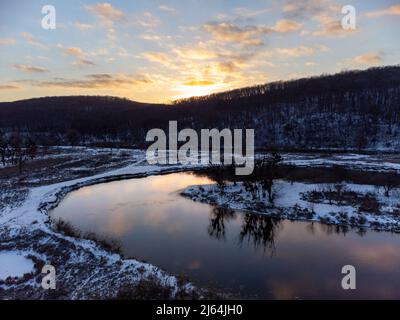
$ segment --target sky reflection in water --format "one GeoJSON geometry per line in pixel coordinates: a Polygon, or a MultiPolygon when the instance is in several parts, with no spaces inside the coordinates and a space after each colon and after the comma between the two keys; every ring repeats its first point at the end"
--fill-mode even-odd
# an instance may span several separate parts
{"type": "Polygon", "coordinates": [[[125,255],[150,262],[174,274],[184,274],[201,286],[216,286],[245,297],[284,299],[305,298],[400,298],[400,235],[370,231],[361,235],[354,230],[346,231],[335,227],[305,222],[292,222],[216,208],[181,197],[178,191],[190,185],[211,183],[209,179],[188,173],[178,173],[107,183],[83,188],[71,193],[51,214],[56,219],[62,217],[84,232],[88,231],[120,241],[125,255]],[[357,291],[345,291],[341,289],[341,267],[348,263],[357,267],[357,291]]]}

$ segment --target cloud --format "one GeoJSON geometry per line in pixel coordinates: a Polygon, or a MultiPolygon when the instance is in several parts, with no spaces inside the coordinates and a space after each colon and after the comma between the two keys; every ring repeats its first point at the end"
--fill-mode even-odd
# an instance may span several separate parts
{"type": "Polygon", "coordinates": [[[310,35],[318,37],[341,37],[355,34],[358,30],[346,30],[342,28],[341,21],[342,16],[341,13],[341,6],[333,0],[322,0],[318,1],[310,0],[304,0],[300,1],[296,0],[286,0],[283,7],[283,13],[286,18],[307,21],[312,20],[318,22],[317,30],[309,31],[304,30],[303,35],[310,35]]]}
{"type": "Polygon", "coordinates": [[[270,27],[263,25],[247,25],[242,27],[231,22],[211,22],[203,25],[202,29],[207,32],[212,34],[212,35],[215,40],[227,42],[236,42],[244,45],[259,46],[264,44],[261,38],[262,36],[276,32],[279,33],[286,33],[296,31],[302,28],[302,24],[292,20],[287,19],[283,19],[276,22],[274,26],[270,27]]]}
{"type": "Polygon", "coordinates": [[[75,66],[94,66],[97,65],[93,62],[89,60],[83,59],[79,59],[77,60],[72,62],[71,64],[75,66]]]}
{"type": "Polygon", "coordinates": [[[95,66],[96,64],[92,61],[87,58],[90,57],[88,56],[93,57],[109,54],[107,50],[102,48],[95,51],[93,51],[89,53],[84,52],[80,47],[71,47],[65,48],[60,44],[57,46],[62,50],[65,55],[71,56],[76,58],[76,60],[70,63],[75,66],[95,66]]]}
{"type": "Polygon", "coordinates": [[[173,50],[179,57],[184,59],[199,60],[203,60],[216,58],[219,56],[215,51],[209,50],[206,48],[189,46],[185,46],[187,47],[176,48],[173,50]]]}
{"type": "Polygon", "coordinates": [[[325,15],[321,15],[314,18],[320,23],[319,27],[320,28],[315,31],[311,32],[311,35],[319,37],[319,36],[332,37],[341,37],[351,35],[357,32],[357,28],[356,30],[351,29],[347,30],[343,28],[341,24],[341,20],[339,18],[335,18],[325,15]]]}
{"type": "Polygon", "coordinates": [[[305,63],[305,66],[311,67],[312,66],[318,66],[319,64],[319,63],[311,61],[309,61],[305,63]]]}
{"type": "Polygon", "coordinates": [[[161,5],[157,8],[159,8],[159,10],[170,13],[176,13],[176,9],[172,7],[165,5],[161,5]]]}
{"type": "Polygon", "coordinates": [[[107,30],[107,38],[112,41],[116,40],[116,36],[115,23],[125,20],[126,16],[122,11],[114,7],[109,3],[99,3],[92,5],[85,5],[85,9],[95,15],[99,19],[101,23],[107,30]]]}
{"type": "Polygon", "coordinates": [[[245,8],[240,7],[234,9],[234,14],[238,17],[242,17],[246,18],[253,17],[270,12],[271,10],[272,9],[268,8],[257,10],[253,10],[245,8]]]}
{"type": "Polygon", "coordinates": [[[78,47],[71,47],[63,49],[63,52],[67,55],[78,57],[80,57],[84,56],[84,52],[78,47]]]}
{"type": "Polygon", "coordinates": [[[81,31],[86,31],[94,28],[94,26],[90,24],[81,23],[79,22],[75,22],[74,26],[77,28],[81,31]]]}
{"type": "Polygon", "coordinates": [[[368,12],[367,11],[366,16],[371,17],[380,17],[390,15],[400,15],[400,5],[395,5],[388,8],[381,10],[368,12]]]}
{"type": "Polygon", "coordinates": [[[0,84],[0,90],[11,90],[20,89],[20,87],[14,84],[0,84]]]}
{"type": "Polygon", "coordinates": [[[361,55],[354,57],[351,61],[357,64],[368,65],[377,65],[381,63],[382,62],[382,58],[379,54],[375,53],[370,53],[362,55],[361,55]]]}
{"type": "Polygon", "coordinates": [[[167,54],[160,52],[144,52],[142,55],[143,57],[149,61],[159,63],[165,66],[171,66],[171,60],[167,54]]]}
{"type": "Polygon", "coordinates": [[[36,39],[31,33],[27,32],[21,32],[20,35],[25,39],[26,39],[29,44],[35,47],[43,50],[47,50],[48,49],[47,46],[36,40],[36,39]]]}
{"type": "Polygon", "coordinates": [[[296,31],[302,28],[303,25],[302,24],[295,21],[290,20],[286,19],[282,19],[284,20],[279,20],[272,29],[277,32],[284,33],[296,31]]]}
{"type": "Polygon", "coordinates": [[[317,1],[313,0],[284,0],[283,10],[284,16],[289,18],[308,19],[312,17],[316,17],[316,16],[331,10],[334,5],[333,1],[329,0],[321,0],[317,1]]]}
{"type": "Polygon", "coordinates": [[[385,53],[377,53],[371,52],[369,53],[363,54],[355,56],[356,57],[349,58],[337,63],[338,66],[341,66],[347,68],[353,68],[363,66],[374,66],[382,64],[383,59],[382,55],[385,53]]]}
{"type": "Polygon", "coordinates": [[[208,86],[215,85],[216,83],[212,81],[206,80],[190,80],[184,83],[183,84],[183,85],[188,86],[208,86]]]}
{"type": "Polygon", "coordinates": [[[133,20],[133,24],[145,28],[153,28],[159,25],[161,21],[150,12],[144,12],[144,13],[135,19],[133,20]]]}
{"type": "Polygon", "coordinates": [[[7,45],[12,45],[16,44],[16,40],[15,39],[7,38],[0,38],[0,45],[9,46],[7,45]]]}
{"type": "Polygon", "coordinates": [[[250,25],[243,27],[241,27],[229,22],[212,22],[204,25],[203,30],[212,34],[215,40],[227,42],[237,42],[246,45],[259,46],[265,43],[261,40],[257,38],[261,36],[272,32],[273,30],[271,28],[264,26],[260,26],[250,25]]]}
{"type": "Polygon", "coordinates": [[[291,48],[276,48],[276,52],[280,55],[285,55],[293,57],[299,57],[308,55],[312,55],[316,53],[316,49],[311,47],[301,46],[297,47],[291,48]]]}
{"type": "Polygon", "coordinates": [[[140,34],[142,35],[138,35],[138,38],[148,41],[155,42],[159,44],[160,46],[164,46],[169,42],[167,41],[173,40],[174,37],[169,35],[165,35],[149,34],[140,34]]]}
{"type": "Polygon", "coordinates": [[[123,20],[125,18],[125,14],[120,10],[115,8],[109,3],[99,3],[97,4],[84,6],[90,12],[94,14],[105,22],[108,23],[112,23],[114,22],[123,20]]]}
{"type": "Polygon", "coordinates": [[[33,85],[40,87],[50,87],[73,88],[96,89],[117,89],[123,86],[132,86],[150,84],[153,82],[152,80],[141,76],[130,76],[122,74],[92,74],[87,76],[83,79],[78,80],[60,79],[56,79],[52,81],[34,82],[33,85]]]}
{"type": "Polygon", "coordinates": [[[15,64],[14,67],[16,69],[23,72],[37,73],[41,73],[48,72],[48,69],[36,66],[31,65],[19,64],[15,64]]]}

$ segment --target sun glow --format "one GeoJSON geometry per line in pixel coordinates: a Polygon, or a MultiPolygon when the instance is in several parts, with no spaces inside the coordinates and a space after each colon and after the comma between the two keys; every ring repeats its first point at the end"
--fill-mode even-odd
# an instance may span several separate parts
{"type": "Polygon", "coordinates": [[[227,89],[227,85],[225,84],[220,84],[200,85],[188,85],[184,84],[178,86],[173,90],[179,93],[173,98],[177,99],[190,98],[188,97],[201,96],[208,95],[219,91],[227,89]]]}

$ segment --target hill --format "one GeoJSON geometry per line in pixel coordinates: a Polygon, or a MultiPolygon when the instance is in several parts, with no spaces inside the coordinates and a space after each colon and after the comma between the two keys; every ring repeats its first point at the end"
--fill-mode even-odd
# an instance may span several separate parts
{"type": "Polygon", "coordinates": [[[113,97],[88,96],[49,97],[10,102],[0,103],[0,128],[3,132],[12,133],[19,132],[36,136],[41,143],[56,144],[65,143],[70,132],[75,131],[79,138],[75,143],[86,144],[102,141],[116,142],[138,146],[142,145],[147,131],[152,128],[167,128],[169,120],[177,120],[179,128],[190,127],[198,130],[202,128],[255,128],[257,147],[276,147],[290,149],[315,149],[336,148],[341,149],[400,150],[400,66],[388,66],[359,71],[348,71],[333,75],[327,75],[290,81],[282,81],[199,97],[176,101],[173,105],[146,104],[113,97]]]}

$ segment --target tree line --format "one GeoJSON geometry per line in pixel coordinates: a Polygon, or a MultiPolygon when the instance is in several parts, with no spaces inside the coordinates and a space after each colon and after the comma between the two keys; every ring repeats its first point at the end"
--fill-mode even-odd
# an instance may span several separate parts
{"type": "Polygon", "coordinates": [[[13,135],[8,137],[5,135],[0,133],[0,155],[1,165],[5,166],[9,164],[18,166],[19,172],[21,175],[24,164],[29,160],[33,160],[35,158],[37,151],[37,146],[33,138],[29,137],[23,137],[20,135],[13,135]]]}
{"type": "Polygon", "coordinates": [[[89,145],[96,142],[107,143],[122,143],[130,146],[145,147],[145,137],[148,130],[155,128],[168,129],[168,121],[177,120],[179,128],[192,128],[198,131],[203,128],[251,128],[255,130],[255,147],[266,148],[297,149],[320,149],[324,148],[349,149],[374,149],[391,148],[400,151],[400,66],[370,68],[363,71],[348,71],[333,75],[326,75],[290,81],[281,81],[205,96],[175,101],[172,105],[146,104],[113,97],[85,96],[53,97],[40,98],[0,104],[0,128],[11,133],[20,132],[28,134],[36,134],[40,139],[37,143],[51,145],[58,144],[89,145]]]}

